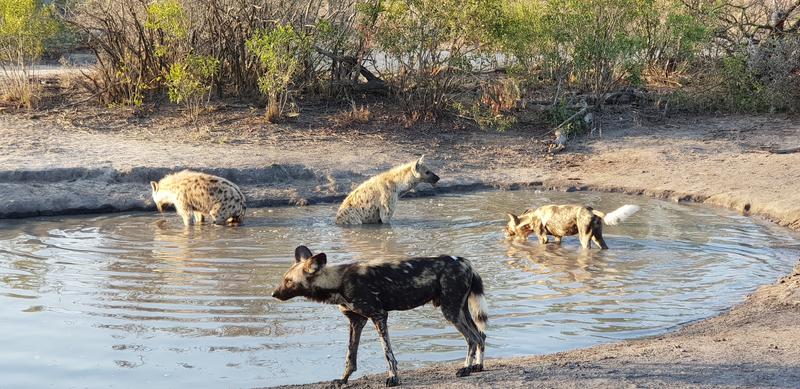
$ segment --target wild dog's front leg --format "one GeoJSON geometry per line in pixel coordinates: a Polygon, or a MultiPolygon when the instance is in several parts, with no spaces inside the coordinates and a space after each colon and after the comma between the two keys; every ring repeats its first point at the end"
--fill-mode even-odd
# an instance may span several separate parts
{"type": "Polygon", "coordinates": [[[387,323],[388,315],[385,313],[379,316],[375,316],[371,318],[381,339],[389,371],[389,375],[386,381],[386,386],[394,386],[399,385],[399,379],[397,373],[397,362],[393,354],[390,343],[387,323]]]}
{"type": "Polygon", "coordinates": [[[537,235],[538,239],[540,244],[544,244],[543,245],[548,243],[548,237],[546,233],[545,234],[541,234],[537,235]]]}
{"type": "Polygon", "coordinates": [[[582,248],[587,249],[591,248],[590,247],[590,243],[591,239],[592,236],[590,231],[586,230],[582,230],[580,231],[579,232],[579,238],[582,248]]]}
{"type": "Polygon", "coordinates": [[[340,307],[341,312],[350,320],[349,345],[346,360],[346,365],[344,373],[341,379],[333,381],[335,384],[340,385],[347,383],[350,375],[357,370],[357,353],[362,331],[367,321],[365,317],[357,314],[342,307],[340,307]]]}

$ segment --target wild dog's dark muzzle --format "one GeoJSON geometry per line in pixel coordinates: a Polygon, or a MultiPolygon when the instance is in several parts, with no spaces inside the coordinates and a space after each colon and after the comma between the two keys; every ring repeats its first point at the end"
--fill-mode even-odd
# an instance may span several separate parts
{"type": "Polygon", "coordinates": [[[431,173],[431,175],[429,179],[427,181],[428,183],[433,184],[437,183],[440,179],[440,178],[438,175],[431,173]]]}
{"type": "Polygon", "coordinates": [[[302,294],[295,290],[278,287],[272,292],[271,296],[281,301],[285,301],[298,296],[302,294]]]}

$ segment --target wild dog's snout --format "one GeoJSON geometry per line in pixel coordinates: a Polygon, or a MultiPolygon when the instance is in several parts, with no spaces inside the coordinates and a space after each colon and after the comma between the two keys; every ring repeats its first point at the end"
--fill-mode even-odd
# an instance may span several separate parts
{"type": "Polygon", "coordinates": [[[437,175],[433,173],[431,173],[431,176],[428,182],[432,184],[433,184],[437,183],[440,179],[441,178],[437,175]]]}
{"type": "Polygon", "coordinates": [[[289,293],[283,288],[279,286],[279,287],[274,290],[271,295],[272,297],[277,299],[281,301],[285,301],[295,296],[289,293]]]}

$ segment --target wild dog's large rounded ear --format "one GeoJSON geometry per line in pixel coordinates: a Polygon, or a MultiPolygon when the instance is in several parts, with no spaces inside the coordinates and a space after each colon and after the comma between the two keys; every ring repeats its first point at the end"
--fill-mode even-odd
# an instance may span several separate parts
{"type": "Polygon", "coordinates": [[[155,181],[151,181],[150,184],[153,192],[157,192],[158,190],[158,183],[155,181]]]}
{"type": "Polygon", "coordinates": [[[509,223],[513,223],[514,225],[518,225],[520,221],[518,217],[510,213],[507,213],[508,219],[509,219],[509,223]]]}
{"type": "Polygon", "coordinates": [[[326,254],[324,253],[318,253],[310,258],[304,265],[304,270],[309,273],[314,273],[320,270],[326,265],[327,261],[326,254]]]}
{"type": "Polygon", "coordinates": [[[312,257],[313,255],[309,249],[306,246],[303,245],[299,246],[295,249],[295,260],[296,262],[300,262],[312,257]]]}

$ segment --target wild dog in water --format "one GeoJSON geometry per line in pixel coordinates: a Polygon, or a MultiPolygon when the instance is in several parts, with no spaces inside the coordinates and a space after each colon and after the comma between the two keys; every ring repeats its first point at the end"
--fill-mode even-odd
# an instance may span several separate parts
{"type": "Polygon", "coordinates": [[[298,246],[295,251],[295,262],[285,274],[282,282],[271,295],[282,301],[301,296],[319,302],[339,305],[339,310],[350,320],[350,337],[344,374],[335,384],[344,384],[357,367],[357,353],[362,330],[368,319],[372,321],[381,339],[389,371],[386,386],[398,386],[397,363],[390,345],[387,325],[388,311],[407,310],[432,302],[436,306],[440,306],[445,318],[454,325],[467,341],[468,351],[464,367],[457,371],[456,376],[464,376],[483,369],[483,356],[486,337],[484,331],[488,318],[481,277],[473,270],[469,261],[463,258],[454,256],[422,257],[396,261],[386,261],[376,260],[326,266],[327,261],[325,253],[314,254],[305,246],[298,246]]]}
{"type": "Polygon", "coordinates": [[[346,197],[337,212],[336,223],[341,225],[389,223],[394,213],[399,196],[403,193],[412,189],[422,182],[433,184],[439,181],[439,177],[430,170],[424,163],[424,155],[417,160],[398,166],[388,171],[377,175],[362,183],[346,197]]]}
{"type": "Polygon", "coordinates": [[[239,225],[243,220],[246,208],[244,196],[237,185],[223,178],[203,173],[187,170],[164,176],[159,182],[151,181],[152,196],[159,212],[163,212],[164,205],[173,204],[186,226],[192,224],[192,218],[197,223],[202,223],[207,216],[215,224],[239,225]]]}
{"type": "Polygon", "coordinates": [[[546,205],[534,210],[527,209],[519,216],[508,213],[508,221],[505,227],[506,235],[510,238],[516,237],[526,240],[531,233],[536,234],[541,244],[546,244],[548,240],[548,235],[552,235],[556,243],[560,243],[563,236],[578,235],[583,248],[589,248],[591,239],[599,248],[608,249],[602,235],[602,224],[615,225],[623,221],[638,211],[639,207],[635,205],[624,205],[612,212],[607,214],[587,206],[577,205],[546,205]]]}

